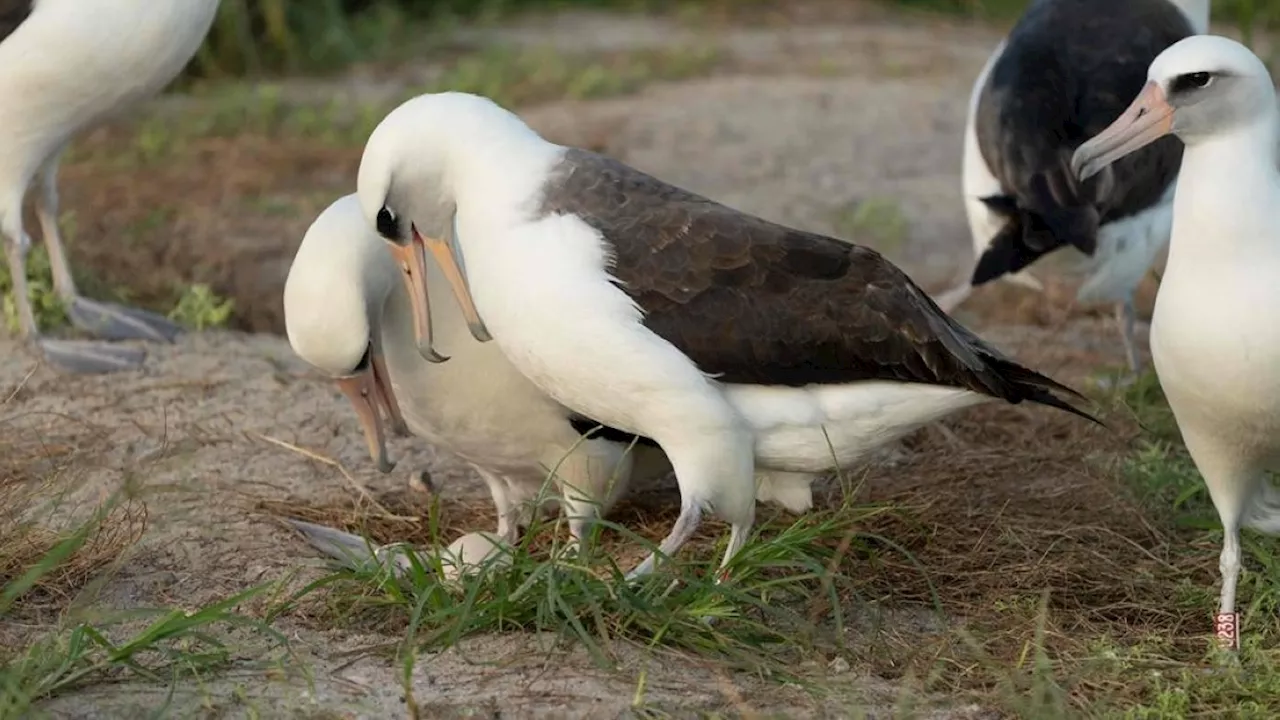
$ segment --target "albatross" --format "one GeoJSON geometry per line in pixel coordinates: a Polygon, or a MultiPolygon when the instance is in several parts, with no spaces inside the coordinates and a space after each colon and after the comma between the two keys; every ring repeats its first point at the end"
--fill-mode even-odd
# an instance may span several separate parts
{"type": "Polygon", "coordinates": [[[1038,290],[1041,283],[1023,270],[1043,256],[1067,245],[1089,257],[1084,266],[1089,275],[1077,291],[1078,302],[1112,301],[1129,371],[1136,373],[1142,366],[1134,338],[1136,320],[1133,302],[1135,290],[1170,236],[1173,191],[1182,144],[1172,136],[1129,156],[1088,182],[1078,182],[1068,168],[1074,148],[1116,119],[1144,81],[1147,68],[1161,50],[1190,35],[1207,31],[1209,0],[1035,0],[990,57],[972,87],[964,139],[962,188],[976,261],[970,281],[939,299],[944,309],[952,310],[976,287],[999,278],[1038,290]]]}
{"type": "MultiPolygon", "coordinates": [[[[389,473],[395,465],[387,455],[385,414],[393,429],[404,429],[467,462],[487,484],[497,511],[497,537],[514,543],[549,475],[553,474],[573,544],[581,540],[596,517],[609,511],[625,493],[635,475],[658,477],[671,470],[660,450],[650,442],[614,431],[557,404],[516,370],[497,347],[474,342],[456,304],[445,303],[449,291],[435,266],[430,268],[437,346],[448,351],[454,363],[432,364],[419,355],[413,329],[413,311],[396,266],[365,219],[355,194],[337,199],[317,217],[306,231],[287,276],[283,295],[287,338],[297,355],[332,377],[355,409],[372,458],[380,471],[389,473]]],[[[337,535],[324,539],[343,544],[337,535]]]]}
{"type": "MultiPolygon", "coordinates": [[[[366,217],[382,236],[412,296],[419,353],[438,363],[429,314],[427,252],[440,264],[475,339],[494,342],[517,369],[557,402],[614,429],[654,440],[670,459],[681,494],[681,512],[657,552],[671,558],[690,537],[705,513],[712,513],[732,526],[718,575],[722,580],[755,521],[755,466],[806,473],[847,466],[871,450],[952,412],[991,400],[1041,403],[1093,419],[1055,394],[1076,395],[1069,388],[1012,361],[945,314],[901,270],[868,248],[774,224],[678,188],[609,158],[546,141],[512,113],[484,97],[457,92],[421,95],[392,110],[377,126],[365,146],[358,173],[357,194],[366,217]]],[[[653,552],[627,576],[637,578],[653,570],[658,554],[653,552]]]]}
{"type": "Polygon", "coordinates": [[[1276,167],[1277,102],[1273,82],[1264,64],[1247,48],[1227,38],[1204,35],[1181,40],[1160,54],[1150,66],[1146,82],[1125,112],[1111,125],[1076,150],[1071,165],[1081,179],[1091,178],[1113,163],[1168,134],[1177,135],[1185,145],[1174,202],[1172,234],[1166,270],[1156,297],[1150,340],[1154,367],[1189,453],[1204,480],[1225,531],[1220,563],[1222,585],[1215,631],[1221,643],[1238,649],[1240,625],[1234,601],[1241,564],[1240,529],[1244,525],[1271,534],[1280,533],[1280,492],[1264,475],[1280,468],[1280,330],[1273,315],[1280,302],[1280,181],[1276,167]]]}
{"type": "Polygon", "coordinates": [[[76,134],[157,93],[172,80],[194,55],[212,24],[219,0],[0,0],[0,157],[0,231],[4,236],[21,336],[55,366],[69,372],[94,373],[136,368],[146,359],[144,351],[125,346],[42,338],[29,300],[25,269],[31,240],[23,223],[22,206],[29,187],[36,182],[35,210],[51,266],[54,288],[75,326],[98,337],[112,340],[139,339],[171,343],[180,329],[161,315],[88,299],[78,292],[58,226],[57,170],[62,152],[76,134]]]}

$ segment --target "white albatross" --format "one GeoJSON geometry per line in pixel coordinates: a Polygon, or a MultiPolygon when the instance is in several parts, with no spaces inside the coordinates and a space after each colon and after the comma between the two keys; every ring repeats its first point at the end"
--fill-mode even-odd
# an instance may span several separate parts
{"type": "MultiPolygon", "coordinates": [[[[994,399],[1045,403],[1088,417],[1052,393],[1070,390],[1009,360],[940,311],[904,273],[870,249],[766,222],[681,190],[609,158],[549,143],[513,114],[487,99],[462,92],[417,96],[392,111],[371,134],[361,161],[356,187],[364,213],[385,240],[415,298],[428,298],[426,250],[441,264],[477,340],[493,340],[521,373],[558,402],[606,425],[655,440],[673,465],[682,497],[681,514],[658,551],[669,558],[687,541],[707,511],[732,525],[720,577],[755,523],[755,467],[799,473],[791,478],[807,495],[811,474],[849,465],[870,450],[956,410],[994,399]],[[450,241],[455,219],[460,263],[450,241]]],[[[437,360],[427,302],[414,301],[416,333],[423,357],[437,360]]],[[[628,577],[650,573],[657,558],[652,553],[628,577]]]]}
{"type": "Polygon", "coordinates": [[[1182,144],[1172,137],[1132,155],[1090,183],[1078,183],[1068,170],[1071,153],[1086,139],[1115,120],[1145,80],[1147,67],[1162,50],[1190,35],[1207,31],[1210,0],[1035,0],[990,57],[973,85],[964,135],[962,193],[976,260],[969,281],[939,297],[939,304],[950,312],[976,287],[999,278],[1040,291],[1042,284],[1024,270],[1042,257],[1066,246],[1079,251],[1086,277],[1076,293],[1077,302],[1115,302],[1117,324],[1130,372],[1142,367],[1135,339],[1134,292],[1169,239],[1172,217],[1172,199],[1182,144]]]}
{"type": "Polygon", "coordinates": [[[306,232],[285,280],[284,299],[286,334],[296,354],[334,378],[356,411],[372,457],[381,472],[391,471],[381,411],[389,414],[393,424],[466,461],[484,479],[497,509],[497,536],[509,544],[529,521],[531,508],[552,471],[573,542],[581,540],[593,519],[610,510],[625,493],[635,473],[651,479],[671,470],[659,448],[601,429],[615,439],[582,437],[598,425],[559,406],[517,371],[496,346],[475,342],[437,269],[430,267],[438,344],[452,355],[453,362],[434,364],[420,357],[414,336],[412,303],[399,278],[399,271],[363,215],[355,194],[337,199],[319,215],[306,232]]]}
{"type": "Polygon", "coordinates": [[[96,373],[135,368],[145,360],[145,352],[133,347],[42,338],[29,301],[25,267],[31,240],[23,224],[22,206],[29,187],[36,181],[35,209],[52,270],[54,288],[75,326],[108,340],[140,339],[170,343],[180,329],[160,315],[84,298],[77,289],[58,227],[57,167],[63,151],[76,134],[151,96],[171,82],[194,55],[211,26],[219,0],[0,0],[0,165],[0,231],[4,236],[21,336],[55,366],[71,372],[96,373]]]}
{"type": "Polygon", "coordinates": [[[1280,493],[1264,475],[1280,468],[1280,327],[1274,315],[1280,303],[1280,189],[1275,154],[1278,112],[1274,87],[1266,67],[1249,49],[1227,38],[1206,35],[1184,39],[1159,55],[1150,66],[1147,83],[1118,121],[1078,148],[1071,163],[1079,176],[1086,179],[1122,157],[1167,134],[1176,134],[1185,144],[1176,194],[1168,263],[1156,299],[1151,334],[1153,364],[1187,448],[1211,495],[1225,531],[1220,566],[1223,579],[1216,631],[1224,644],[1238,648],[1239,626],[1234,602],[1241,564],[1240,530],[1243,525],[1271,534],[1280,533],[1280,493]]]}

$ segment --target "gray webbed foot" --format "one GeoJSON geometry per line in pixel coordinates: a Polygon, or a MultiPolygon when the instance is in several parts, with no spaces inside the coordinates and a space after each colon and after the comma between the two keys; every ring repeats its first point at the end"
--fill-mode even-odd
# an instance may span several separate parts
{"type": "Polygon", "coordinates": [[[66,310],[74,326],[101,338],[111,340],[129,340],[133,339],[172,343],[182,331],[181,326],[158,314],[139,309],[77,297],[66,310]]]}
{"type": "Polygon", "coordinates": [[[48,362],[60,370],[76,374],[98,374],[139,369],[146,358],[146,352],[140,348],[80,341],[40,339],[37,345],[48,362]]]}

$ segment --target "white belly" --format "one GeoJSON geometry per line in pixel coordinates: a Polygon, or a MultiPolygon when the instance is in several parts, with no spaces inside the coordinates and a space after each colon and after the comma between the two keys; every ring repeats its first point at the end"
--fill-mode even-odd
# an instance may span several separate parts
{"type": "Polygon", "coordinates": [[[1215,282],[1213,268],[1171,268],[1157,298],[1151,333],[1153,363],[1182,433],[1218,439],[1253,457],[1274,456],[1280,448],[1280,323],[1275,322],[1273,311],[1280,303],[1280,286],[1262,270],[1254,272],[1238,265],[1222,276],[1227,282],[1215,282]]]}
{"type": "Polygon", "coordinates": [[[955,411],[992,400],[986,396],[955,388],[894,382],[874,381],[840,385],[799,388],[731,385],[723,386],[730,402],[747,420],[755,432],[757,464],[763,468],[794,472],[822,472],[850,467],[871,452],[955,411]]]}
{"type": "MultiPolygon", "coordinates": [[[[578,438],[567,421],[565,411],[520,374],[493,343],[476,343],[462,322],[438,323],[435,346],[451,360],[436,365],[423,361],[412,341],[411,321],[403,291],[397,287],[384,316],[384,346],[389,374],[407,424],[414,434],[472,463],[498,474],[524,476],[539,480],[547,474],[540,464],[544,455],[567,452],[578,438]]],[[[432,292],[431,304],[434,310],[454,298],[432,292]]],[[[434,288],[447,294],[447,288],[435,283],[434,288]]]]}

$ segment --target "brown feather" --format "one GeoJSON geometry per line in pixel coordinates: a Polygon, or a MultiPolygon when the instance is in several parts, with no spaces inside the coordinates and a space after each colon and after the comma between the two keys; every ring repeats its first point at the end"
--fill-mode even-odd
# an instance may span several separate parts
{"type": "Polygon", "coordinates": [[[610,243],[615,260],[611,273],[620,286],[644,310],[644,325],[685,353],[703,371],[729,383],[799,386],[873,380],[893,380],[959,387],[1015,402],[1028,399],[1076,411],[1050,395],[1050,390],[1076,394],[1068,388],[1016,364],[945,314],[906,274],[872,249],[768,222],[668,184],[614,160],[584,150],[570,149],[547,185],[540,212],[577,215],[610,243]]]}

